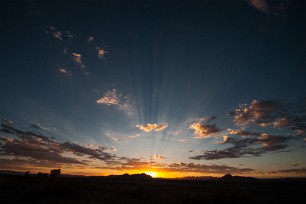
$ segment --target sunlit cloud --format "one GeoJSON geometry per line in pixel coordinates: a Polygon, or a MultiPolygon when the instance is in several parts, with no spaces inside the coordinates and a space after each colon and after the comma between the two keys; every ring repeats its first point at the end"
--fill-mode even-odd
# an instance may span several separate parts
{"type": "Polygon", "coordinates": [[[85,68],[85,65],[82,61],[82,55],[78,53],[72,53],[73,59],[74,62],[83,69],[85,68]]]}
{"type": "Polygon", "coordinates": [[[212,174],[224,174],[229,172],[233,174],[244,174],[254,172],[256,172],[256,170],[249,168],[241,168],[233,167],[225,165],[220,165],[216,164],[210,165],[202,164],[198,164],[191,162],[183,162],[169,163],[165,163],[161,164],[154,161],[149,162],[139,159],[129,159],[125,158],[128,160],[124,163],[122,163],[118,166],[114,166],[102,167],[104,169],[108,169],[120,171],[128,171],[138,169],[147,169],[151,171],[170,172],[185,173],[189,173],[212,174]]]}
{"type": "Polygon", "coordinates": [[[69,76],[73,75],[70,73],[72,72],[63,67],[59,67],[58,70],[61,74],[68,76],[69,76]]]}
{"type": "Polygon", "coordinates": [[[98,58],[103,59],[104,59],[106,54],[108,53],[104,48],[96,47],[97,53],[98,58]]]}
{"type": "Polygon", "coordinates": [[[265,1],[267,0],[249,0],[249,4],[251,5],[255,8],[262,12],[267,13],[271,12],[270,11],[270,5],[265,1]]]}
{"type": "Polygon", "coordinates": [[[249,4],[258,10],[266,14],[272,14],[276,16],[283,14],[286,12],[288,5],[291,2],[289,1],[283,0],[275,1],[259,0],[248,0],[249,4]]]}
{"type": "Polygon", "coordinates": [[[202,164],[198,164],[191,162],[186,163],[184,162],[180,162],[176,163],[173,163],[169,165],[166,169],[175,171],[188,172],[197,172],[214,173],[218,173],[222,174],[230,172],[230,173],[235,174],[241,174],[253,172],[256,170],[249,168],[238,168],[225,165],[219,165],[215,164],[211,165],[202,164]]]}
{"type": "Polygon", "coordinates": [[[103,94],[103,97],[98,100],[97,101],[98,104],[103,104],[109,106],[114,106],[118,108],[120,110],[122,110],[130,112],[131,110],[128,97],[120,95],[116,89],[113,89],[108,91],[103,94]]]}
{"type": "Polygon", "coordinates": [[[194,134],[195,138],[205,138],[209,137],[214,136],[221,132],[221,128],[220,130],[215,124],[210,124],[208,123],[217,118],[215,116],[211,116],[209,117],[201,118],[196,121],[195,121],[189,125],[189,128],[194,130],[194,134]]]}
{"type": "Polygon", "coordinates": [[[62,41],[65,39],[67,40],[71,40],[71,39],[75,38],[75,35],[73,34],[68,30],[64,32],[60,30],[58,30],[53,26],[49,26],[49,28],[50,29],[46,30],[46,34],[52,34],[52,35],[54,38],[59,40],[62,41]]]}
{"type": "Polygon", "coordinates": [[[271,127],[281,129],[285,128],[292,130],[295,134],[300,135],[305,135],[306,129],[306,118],[305,111],[303,111],[303,104],[298,103],[292,104],[288,104],[284,103],[279,100],[265,100],[261,101],[253,100],[251,104],[242,104],[237,108],[229,112],[229,115],[232,116],[235,124],[240,127],[247,127],[253,125],[257,125],[261,127],[271,127]]]}
{"type": "Polygon", "coordinates": [[[201,159],[208,160],[213,160],[227,158],[235,158],[255,156],[256,157],[261,156],[268,153],[279,152],[279,151],[284,152],[289,151],[285,149],[289,146],[289,142],[295,139],[295,138],[291,136],[287,136],[273,135],[262,133],[257,132],[241,131],[231,131],[231,134],[236,136],[235,137],[231,136],[223,136],[223,142],[218,143],[223,145],[227,144],[231,146],[224,149],[220,149],[207,151],[203,151],[199,154],[195,156],[190,157],[190,159],[201,160],[201,159]]]}
{"type": "Polygon", "coordinates": [[[158,124],[152,124],[142,125],[140,124],[135,126],[138,128],[146,132],[156,131],[157,132],[162,131],[168,127],[168,125],[166,124],[156,125],[158,124]]]}
{"type": "Polygon", "coordinates": [[[166,159],[164,156],[160,155],[153,155],[152,158],[154,159],[161,160],[166,159]]]}

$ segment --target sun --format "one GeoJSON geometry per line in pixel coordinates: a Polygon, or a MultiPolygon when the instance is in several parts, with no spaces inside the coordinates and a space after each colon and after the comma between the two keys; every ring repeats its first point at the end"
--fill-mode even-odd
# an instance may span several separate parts
{"type": "Polygon", "coordinates": [[[159,175],[155,172],[146,172],[144,173],[154,178],[158,176],[159,175]]]}

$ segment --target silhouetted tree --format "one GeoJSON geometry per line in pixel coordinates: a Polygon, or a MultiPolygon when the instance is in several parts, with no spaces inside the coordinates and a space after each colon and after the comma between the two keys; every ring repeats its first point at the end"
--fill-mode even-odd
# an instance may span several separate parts
{"type": "Polygon", "coordinates": [[[43,173],[43,178],[46,178],[48,175],[48,173],[43,173]]]}
{"type": "Polygon", "coordinates": [[[28,171],[26,171],[24,175],[25,177],[29,177],[30,176],[30,172],[28,171]]]}
{"type": "Polygon", "coordinates": [[[37,177],[41,178],[43,175],[43,173],[42,172],[38,172],[37,175],[37,177]]]}
{"type": "Polygon", "coordinates": [[[56,177],[60,175],[61,173],[61,169],[52,169],[50,172],[50,176],[52,177],[56,177]]]}

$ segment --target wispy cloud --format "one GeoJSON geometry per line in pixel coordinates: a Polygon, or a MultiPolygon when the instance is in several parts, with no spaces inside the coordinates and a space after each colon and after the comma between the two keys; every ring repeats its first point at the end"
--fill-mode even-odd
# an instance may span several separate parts
{"type": "Polygon", "coordinates": [[[138,128],[146,132],[156,131],[157,132],[162,131],[168,127],[168,125],[166,124],[162,124],[158,125],[156,124],[152,124],[142,125],[140,124],[135,126],[138,128]]]}
{"type": "Polygon", "coordinates": [[[70,73],[72,72],[63,67],[59,67],[58,70],[60,73],[66,76],[71,76],[72,74],[70,73]]]}
{"type": "Polygon", "coordinates": [[[103,104],[109,106],[114,106],[118,108],[119,110],[130,111],[131,111],[128,97],[120,95],[116,89],[113,89],[108,91],[103,94],[103,97],[98,100],[97,101],[98,104],[103,104]]]}
{"type": "Polygon", "coordinates": [[[52,130],[50,129],[46,127],[45,127],[39,123],[33,123],[29,126],[32,128],[46,131],[50,132],[52,130]]]}
{"type": "Polygon", "coordinates": [[[248,0],[249,4],[258,10],[266,14],[272,14],[276,16],[281,15],[285,13],[290,3],[290,1],[286,0],[273,1],[261,0],[248,0]]]}
{"type": "Polygon", "coordinates": [[[152,158],[155,159],[159,160],[162,159],[162,160],[167,158],[163,157],[165,156],[159,155],[153,155],[152,158]]]}
{"type": "Polygon", "coordinates": [[[271,171],[270,173],[275,174],[290,174],[305,175],[306,173],[306,168],[294,168],[290,169],[284,169],[275,171],[271,171]]]}
{"type": "Polygon", "coordinates": [[[46,30],[46,34],[52,34],[53,37],[58,40],[63,41],[64,39],[69,40],[73,39],[76,36],[74,35],[68,30],[63,32],[63,31],[57,29],[53,26],[48,26],[50,27],[46,30]]]}
{"type": "Polygon", "coordinates": [[[92,44],[95,40],[94,37],[90,36],[87,38],[87,40],[88,44],[92,44]]]}
{"type": "Polygon", "coordinates": [[[270,5],[265,1],[267,0],[249,0],[249,4],[253,6],[255,8],[262,12],[266,13],[270,13],[270,5]]]}
{"type": "Polygon", "coordinates": [[[105,59],[105,55],[108,53],[104,48],[96,47],[97,53],[98,58],[103,59],[105,59]]]}
{"type": "Polygon", "coordinates": [[[73,59],[73,60],[75,63],[76,64],[82,68],[83,70],[85,67],[85,65],[82,60],[82,55],[78,53],[72,53],[73,59]]]}

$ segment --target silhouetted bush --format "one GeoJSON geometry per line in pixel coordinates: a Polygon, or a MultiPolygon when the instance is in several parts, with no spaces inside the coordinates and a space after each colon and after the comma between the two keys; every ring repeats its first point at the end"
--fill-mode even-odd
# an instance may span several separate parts
{"type": "Polygon", "coordinates": [[[28,171],[26,171],[24,175],[26,177],[30,177],[30,172],[28,171]]]}
{"type": "Polygon", "coordinates": [[[56,177],[60,175],[61,173],[61,169],[52,169],[50,172],[50,176],[52,177],[56,177]]]}
{"type": "Polygon", "coordinates": [[[43,175],[43,173],[42,172],[38,172],[37,175],[37,177],[41,178],[43,175]]]}
{"type": "Polygon", "coordinates": [[[43,173],[43,178],[46,178],[48,175],[48,173],[43,173]]]}

